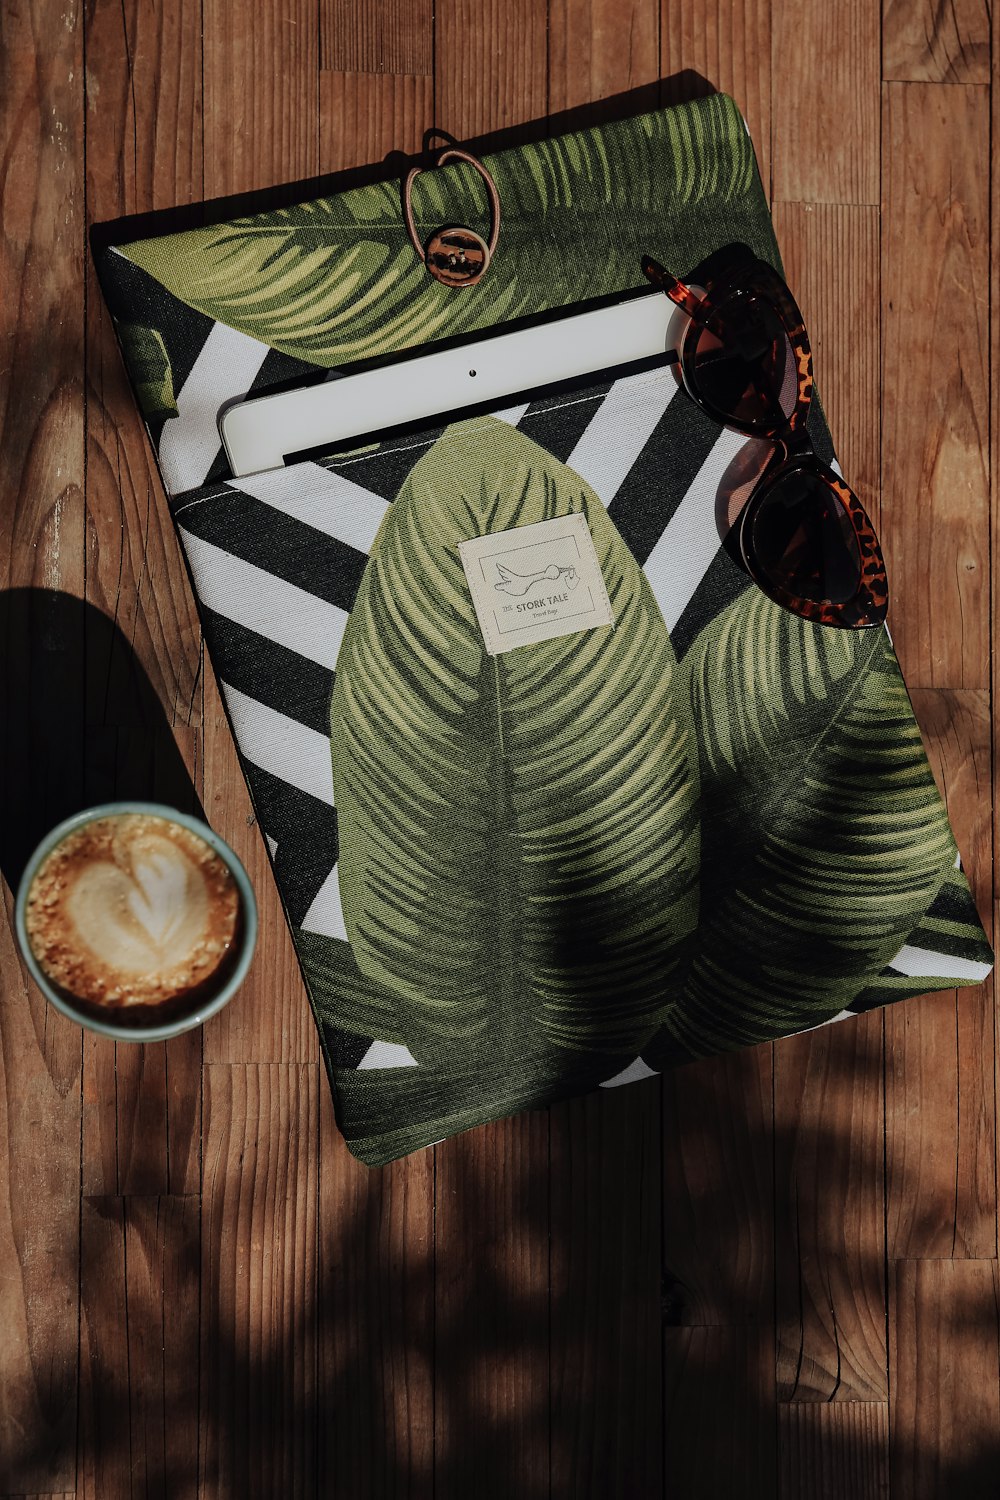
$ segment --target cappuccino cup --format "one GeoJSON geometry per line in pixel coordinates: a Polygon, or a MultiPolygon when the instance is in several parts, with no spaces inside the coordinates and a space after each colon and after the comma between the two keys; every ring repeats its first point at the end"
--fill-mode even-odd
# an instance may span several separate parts
{"type": "Polygon", "coordinates": [[[15,928],[20,949],[31,975],[49,1002],[78,1024],[118,1040],[161,1041],[200,1025],[228,1002],[247,973],[256,943],[257,911],[252,886],[238,857],[205,823],[169,807],[152,803],[112,803],[89,809],[56,826],[35,850],[20,881],[15,905],[15,928]]]}

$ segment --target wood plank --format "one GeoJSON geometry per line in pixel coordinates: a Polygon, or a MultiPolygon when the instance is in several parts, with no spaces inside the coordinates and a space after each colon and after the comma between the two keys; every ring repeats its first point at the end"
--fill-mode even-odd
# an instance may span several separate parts
{"type": "Polygon", "coordinates": [[[318,1082],[316,1065],[212,1065],[205,1069],[204,1161],[201,1239],[201,1362],[199,1495],[227,1497],[251,1493],[312,1498],[317,1490],[316,1450],[320,1408],[316,1380],[316,1278],[318,1082]]]}
{"type": "Polygon", "coordinates": [[[878,209],[872,206],[819,203],[775,203],[774,222],[787,280],[801,309],[809,335],[817,385],[842,470],[877,525],[879,519],[881,474],[879,404],[880,376],[880,257],[878,209]],[[847,320],[843,314],[864,288],[866,316],[847,320]]]}
{"type": "MultiPolygon", "coordinates": [[[[980,988],[944,992],[886,1010],[886,1144],[888,1252],[891,1258],[982,1258],[996,1255],[996,1167],[994,1021],[990,984],[980,988]]],[[[914,708],[980,908],[989,923],[992,903],[992,873],[989,694],[926,689],[913,692],[914,708]]]]}
{"type": "MultiPolygon", "coordinates": [[[[89,1033],[84,1036],[82,1191],[87,1194],[157,1194],[198,1192],[200,1185],[200,1132],[202,1035],[200,1029],[161,1044],[116,1043],[89,1033]]],[[[152,687],[121,632],[106,616],[87,611],[87,651],[92,662],[112,659],[121,663],[120,685],[102,695],[95,684],[104,680],[100,668],[88,675],[87,719],[102,726],[86,729],[86,801],[91,804],[135,798],[160,802],[197,815],[201,811],[193,780],[200,779],[200,734],[196,728],[176,722],[172,732],[152,687]],[[100,723],[108,718],[141,721],[119,727],[100,723]]],[[[111,667],[108,682],[118,669],[111,667]]]]}
{"type": "Polygon", "coordinates": [[[884,1500],[888,1493],[888,1443],[889,1409],[885,1402],[835,1402],[831,1403],[789,1403],[778,1407],[778,1444],[780,1457],[779,1500],[884,1500]]]}
{"type": "Polygon", "coordinates": [[[433,71],[434,13],[432,0],[386,0],[375,6],[361,0],[320,0],[320,66],[323,70],[370,75],[430,75],[433,71]]]}
{"type": "MultiPolygon", "coordinates": [[[[87,439],[87,597],[115,621],[116,631],[96,632],[88,642],[89,724],[148,729],[161,702],[171,723],[187,725],[200,721],[200,633],[189,583],[148,442],[127,381],[108,312],[88,256],[87,439]],[[136,686],[134,662],[136,655],[153,689],[149,696],[136,686]]],[[[86,158],[88,220],[92,223],[197,199],[202,193],[200,87],[201,53],[199,0],[163,7],[98,0],[86,12],[88,137],[86,158]]]]}
{"type": "MultiPolygon", "coordinates": [[[[133,400],[92,264],[88,263],[87,416],[87,594],[106,619],[87,631],[87,791],[92,803],[138,797],[197,812],[198,747],[195,730],[201,719],[201,641],[193,598],[148,441],[133,400]]],[[[202,195],[200,3],[155,8],[99,1],[86,12],[88,119],[87,182],[88,216],[92,222],[169,206],[202,195]]],[[[84,1192],[160,1194],[198,1190],[201,1041],[199,1032],[149,1049],[87,1036],[84,1051],[84,1192]]]]}
{"type": "Polygon", "coordinates": [[[776,0],[772,6],[773,56],[776,71],[772,105],[773,145],[772,169],[774,199],[791,202],[879,204],[880,58],[880,13],[871,0],[831,0],[827,5],[801,5],[795,0],[776,0]],[[806,60],[817,60],[815,70],[806,60]]]}
{"type": "Polygon", "coordinates": [[[882,41],[882,76],[887,81],[920,81],[936,83],[988,83],[990,75],[990,7],[986,0],[954,0],[946,7],[931,0],[883,0],[882,41]]]}
{"type": "Polygon", "coordinates": [[[438,125],[461,141],[542,117],[547,112],[547,7],[532,0],[435,0],[435,114],[438,125]]]}
{"type": "Polygon", "coordinates": [[[547,1111],[537,1111],[488,1125],[442,1143],[436,1150],[435,1292],[435,1496],[455,1500],[477,1493],[516,1495],[531,1500],[549,1496],[549,1195],[547,1177],[549,1118],[547,1111]]]}
{"type": "Polygon", "coordinates": [[[369,1170],[351,1156],[335,1125],[329,1090],[321,1079],[319,1193],[319,1388],[323,1405],[318,1464],[321,1474],[334,1476],[344,1496],[369,1493],[391,1500],[430,1494],[434,1480],[434,1154],[430,1149],[381,1169],[369,1170]]]}
{"type": "Polygon", "coordinates": [[[749,126],[766,194],[771,195],[772,90],[771,85],[772,21],[770,0],[717,0],[710,5],[697,0],[662,0],[660,27],[660,73],[662,80],[662,99],[665,104],[679,102],[706,92],[720,90],[734,96],[749,126]]]}
{"type": "Polygon", "coordinates": [[[84,1198],[82,1213],[83,1287],[81,1422],[78,1492],[81,1500],[136,1494],[164,1500],[192,1500],[197,1492],[198,1402],[197,1358],[199,1307],[199,1205],[195,1197],[84,1198]]]}
{"type": "Polygon", "coordinates": [[[1000,1467],[1000,1391],[997,1374],[1000,1357],[997,1329],[1000,1307],[997,1266],[994,1260],[918,1260],[895,1262],[892,1273],[890,1346],[891,1350],[890,1479],[892,1500],[925,1500],[929,1496],[960,1496],[965,1500],[992,1500],[1000,1467]]]}
{"type": "Polygon", "coordinates": [[[777,1494],[777,1459],[773,1377],[774,1361],[774,1330],[770,1321],[760,1326],[667,1328],[664,1332],[665,1421],[663,1434],[666,1495],[691,1500],[717,1500],[721,1496],[773,1496],[777,1494]]]}
{"type": "Polygon", "coordinates": [[[894,641],[910,687],[987,688],[989,680],[988,484],[985,445],[988,429],[987,343],[989,185],[981,167],[988,154],[989,95],[985,88],[908,83],[886,85],[883,238],[883,538],[893,595],[891,622],[894,641]]]}
{"type": "Polygon", "coordinates": [[[659,1081],[649,1080],[552,1106],[550,1129],[551,1372],[550,1376],[551,1492],[584,1500],[659,1496],[664,1484],[660,1287],[660,1242],[662,1161],[659,1081]]]}
{"type": "Polygon", "coordinates": [[[319,7],[308,0],[287,0],[254,8],[252,27],[244,22],[248,13],[239,0],[203,0],[204,73],[203,80],[205,193],[209,197],[240,193],[313,175],[318,169],[319,7]]]}
{"type": "Polygon", "coordinates": [[[763,1045],[673,1070],[664,1076],[663,1188],[663,1317],[667,1328],[774,1323],[774,1199],[772,1107],[772,1048],[763,1045]]]}
{"type": "Polygon", "coordinates": [[[0,446],[0,504],[7,523],[0,531],[0,779],[6,793],[0,827],[0,862],[6,882],[0,916],[0,1325],[4,1353],[0,1405],[0,1492],[55,1492],[75,1488],[79,1250],[78,1246],[81,1031],[52,1010],[28,981],[11,937],[12,895],[31,847],[48,827],[79,806],[82,792],[82,640],[78,629],[84,580],[83,511],[83,253],[84,237],[82,55],[78,5],[31,0],[6,14],[0,58],[0,132],[4,140],[0,281],[9,294],[0,300],[0,446]]]}
{"type": "Polygon", "coordinates": [[[101,1496],[131,1495],[126,1289],[124,1200],[108,1196],[82,1200],[80,1225],[81,1245],[80,1396],[79,1444],[76,1484],[79,1500],[97,1500],[101,1496]]]}
{"type": "Polygon", "coordinates": [[[659,76],[659,0],[567,0],[551,0],[549,7],[548,48],[548,108],[550,115],[655,83],[659,76]]]}
{"type": "Polygon", "coordinates": [[[214,675],[206,655],[204,745],[206,817],[216,831],[231,845],[247,870],[258,902],[259,930],[256,954],[246,980],[231,1001],[202,1028],[205,1063],[246,1062],[312,1062],[320,1056],[318,1038],[262,833],[258,828],[214,675]]]}
{"type": "Polygon", "coordinates": [[[875,1012],[783,1040],[775,1045],[774,1104],[775,1153],[777,1377],[779,1401],[886,1400],[883,1153],[882,1017],[875,1012]]]}
{"type": "Polygon", "coordinates": [[[417,153],[421,150],[424,132],[433,125],[433,78],[421,76],[404,76],[388,73],[382,75],[323,72],[320,77],[320,171],[333,172],[379,160],[393,152],[417,153]]]}

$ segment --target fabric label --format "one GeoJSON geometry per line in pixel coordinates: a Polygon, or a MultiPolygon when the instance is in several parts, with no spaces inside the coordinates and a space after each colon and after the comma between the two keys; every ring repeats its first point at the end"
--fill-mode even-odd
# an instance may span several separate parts
{"type": "Polygon", "coordinates": [[[528,644],[615,623],[613,614],[586,517],[580,512],[463,541],[457,544],[488,654],[497,655],[528,644]]]}

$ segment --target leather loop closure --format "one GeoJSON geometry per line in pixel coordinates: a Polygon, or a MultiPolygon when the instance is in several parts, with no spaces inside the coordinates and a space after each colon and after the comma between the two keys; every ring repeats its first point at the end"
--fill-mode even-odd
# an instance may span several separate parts
{"type": "Polygon", "coordinates": [[[479,281],[488,269],[498,240],[501,214],[499,194],[494,179],[481,161],[470,153],[456,147],[446,147],[438,155],[433,167],[439,167],[452,160],[464,161],[475,169],[483,180],[488,196],[490,212],[489,238],[485,239],[476,231],[464,225],[448,225],[435,230],[424,244],[420,242],[413,213],[412,196],[413,183],[425,168],[418,166],[411,168],[404,182],[403,204],[406,227],[415,250],[432,276],[444,285],[455,287],[471,286],[479,281]]]}

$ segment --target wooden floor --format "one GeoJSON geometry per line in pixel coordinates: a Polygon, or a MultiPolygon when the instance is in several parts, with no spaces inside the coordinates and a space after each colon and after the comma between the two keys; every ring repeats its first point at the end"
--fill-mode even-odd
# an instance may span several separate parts
{"type": "Polygon", "coordinates": [[[1000,554],[991,554],[991,472],[997,480],[998,319],[990,327],[990,288],[998,286],[1000,44],[981,0],[716,0],[431,0],[2,0],[0,412],[0,860],[8,884],[34,835],[79,801],[143,791],[202,803],[250,865],[263,907],[263,941],[247,988],[204,1032],[146,1050],[82,1036],[27,985],[6,924],[0,924],[0,1496],[329,1497],[346,1500],[623,1497],[956,1500],[1000,1494],[995,1021],[989,988],[933,997],[648,1083],[487,1127],[378,1172],[357,1166],[339,1140],[311,1023],[147,446],[131,402],[85,248],[87,222],[377,161],[392,149],[416,150],[432,123],[466,139],[635,91],[633,106],[720,87],[736,94],[756,140],[788,272],[813,334],[819,379],[845,471],[880,520],[894,591],[893,635],[984,917],[992,913],[992,614],[1000,554]]]}

